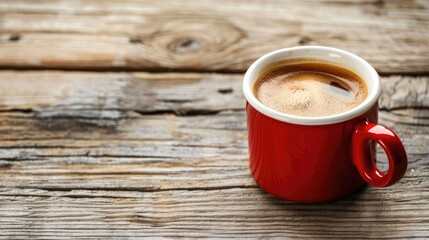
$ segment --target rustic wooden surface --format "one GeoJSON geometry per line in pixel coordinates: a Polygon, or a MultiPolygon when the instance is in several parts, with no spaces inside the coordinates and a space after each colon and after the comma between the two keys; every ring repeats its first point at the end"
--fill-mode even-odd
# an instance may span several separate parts
{"type": "MultiPolygon", "coordinates": [[[[2,0],[0,4],[0,148],[0,239],[45,239],[171,237],[256,238],[264,237],[388,239],[429,238],[429,2],[424,0],[404,1],[311,0],[305,1],[125,1],[24,1],[2,0]],[[382,75],[383,92],[380,101],[380,122],[390,127],[402,138],[409,157],[409,168],[404,178],[394,186],[383,189],[368,186],[349,197],[325,204],[300,204],[281,201],[265,193],[256,186],[248,171],[247,138],[243,97],[241,91],[242,74],[250,63],[265,52],[282,47],[314,44],[328,45],[352,51],[367,59],[382,75]]],[[[386,169],[385,157],[381,150],[378,155],[380,169],[386,169]]]]}

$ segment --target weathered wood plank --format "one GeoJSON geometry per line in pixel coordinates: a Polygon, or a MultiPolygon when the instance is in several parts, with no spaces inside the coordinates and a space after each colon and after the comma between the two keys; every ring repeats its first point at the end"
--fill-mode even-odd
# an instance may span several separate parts
{"type": "MultiPolygon", "coordinates": [[[[177,139],[152,139],[143,137],[144,133],[133,138],[129,137],[133,132],[121,131],[116,137],[108,134],[85,132],[70,134],[66,136],[62,134],[52,134],[46,139],[38,138],[45,132],[36,130],[20,131],[15,134],[28,137],[20,140],[9,140],[7,135],[0,140],[0,185],[11,187],[27,187],[53,189],[128,189],[148,190],[169,189],[197,189],[253,186],[253,182],[249,174],[246,135],[246,130],[202,130],[197,121],[207,122],[200,117],[183,117],[178,122],[181,128],[176,132],[166,132],[176,135],[177,139]],[[182,125],[181,121],[188,122],[190,126],[182,125]]],[[[394,129],[401,137],[407,150],[409,158],[409,168],[414,168],[420,166],[429,166],[428,138],[429,128],[416,128],[406,131],[407,125],[395,125],[394,129]]],[[[131,124],[123,123],[130,126],[140,125],[139,131],[148,127],[154,128],[152,133],[161,132],[166,121],[161,120],[155,125],[146,124],[152,121],[133,120],[131,124]]],[[[244,124],[244,114],[231,116],[236,120],[244,124]]],[[[385,155],[381,150],[378,157],[382,162],[381,167],[385,167],[385,155]]],[[[220,129],[225,122],[216,118],[212,123],[217,124],[220,129]]]]}
{"type": "MultiPolygon", "coordinates": [[[[380,122],[392,128],[402,139],[409,155],[409,168],[404,178],[393,186],[383,189],[368,187],[349,197],[330,203],[305,205],[280,201],[260,190],[249,175],[244,102],[241,91],[241,75],[186,73],[177,74],[72,72],[50,71],[0,71],[0,239],[45,239],[173,237],[250,238],[266,237],[386,239],[429,238],[429,77],[412,77],[429,72],[429,2],[424,0],[405,1],[359,0],[256,1],[119,1],[56,1],[0,0],[0,68],[116,69],[129,70],[134,69],[190,71],[218,71],[243,72],[251,62],[265,52],[282,47],[315,44],[336,46],[356,53],[367,59],[380,71],[391,76],[382,78],[384,87],[380,103],[380,122]]],[[[378,153],[381,169],[386,167],[384,153],[378,153]]]]}
{"type": "Polygon", "coordinates": [[[428,205],[428,165],[429,161],[427,111],[428,102],[427,77],[406,77],[394,76],[383,78],[384,91],[380,103],[380,121],[391,127],[402,137],[410,158],[409,170],[403,180],[388,189],[367,188],[348,198],[322,205],[305,205],[282,202],[264,193],[255,185],[248,170],[244,102],[240,88],[242,75],[232,74],[181,74],[48,72],[27,72],[1,71],[0,76],[0,200],[0,237],[57,239],[65,236],[71,238],[91,238],[155,236],[178,237],[239,237],[344,238],[424,238],[429,236],[428,205]],[[409,111],[403,120],[404,111],[409,111]]]}
{"type": "Polygon", "coordinates": [[[429,194],[428,167],[419,167],[408,173],[402,181],[395,185],[386,189],[367,187],[352,196],[331,203],[319,204],[300,204],[284,202],[265,194],[258,188],[236,188],[215,190],[171,191],[126,191],[81,190],[77,189],[64,191],[28,188],[0,188],[0,237],[25,237],[49,239],[68,238],[105,238],[111,236],[121,238],[146,236],[183,237],[221,237],[258,238],[263,237],[320,238],[388,239],[425,238],[429,236],[429,194]]]}
{"type": "MultiPolygon", "coordinates": [[[[1,173],[0,186],[7,187],[54,189],[124,189],[149,191],[175,189],[206,189],[254,186],[248,168],[246,124],[243,97],[240,89],[242,76],[235,74],[164,74],[134,73],[45,72],[31,71],[27,72],[1,71],[0,76],[0,153],[1,173]]],[[[392,128],[402,139],[409,155],[410,167],[428,166],[429,162],[429,128],[428,119],[423,117],[429,105],[428,77],[406,77],[392,76],[383,78],[384,90],[380,103],[380,122],[392,128]],[[403,108],[414,110],[402,122],[392,121],[391,116],[401,119],[403,108]]],[[[384,154],[379,151],[380,167],[386,167],[384,154]]]]}
{"type": "Polygon", "coordinates": [[[405,73],[416,74],[429,72],[429,29],[429,4],[426,0],[375,1],[311,1],[291,0],[286,3],[274,0],[268,1],[181,1],[83,1],[24,1],[6,0],[0,2],[0,67],[26,68],[109,69],[170,69],[200,71],[244,71],[253,60],[265,53],[279,48],[301,45],[328,45],[345,49],[364,57],[380,71],[384,73],[405,73]]]}
{"type": "MultiPolygon", "coordinates": [[[[245,121],[243,112],[245,101],[241,91],[241,74],[155,74],[138,72],[128,73],[92,73],[88,72],[32,71],[21,72],[11,71],[0,71],[0,110],[4,117],[3,139],[19,140],[28,138],[24,133],[31,131],[44,131],[43,137],[53,136],[64,137],[86,138],[85,132],[91,131],[91,138],[123,138],[121,131],[126,131],[125,138],[137,139],[150,138],[157,140],[179,138],[183,135],[189,138],[203,134],[196,130],[188,134],[179,131],[194,126],[198,129],[206,129],[245,130],[245,121]],[[212,118],[175,118],[182,115],[186,116],[199,115],[216,116],[212,118]],[[148,114],[164,114],[170,113],[175,115],[163,116],[148,116],[148,114]],[[222,111],[227,111],[221,116],[214,115],[222,111]],[[133,124],[131,118],[141,118],[133,124]],[[163,120],[162,124],[156,123],[163,120]]],[[[380,101],[380,122],[392,127],[399,126],[395,130],[413,134],[419,133],[426,134],[425,127],[429,125],[428,115],[429,99],[429,77],[390,76],[382,78],[383,92],[380,101]]],[[[213,142],[201,142],[201,144],[216,144],[213,142]]],[[[42,137],[36,133],[34,137],[42,137]]]]}
{"type": "Polygon", "coordinates": [[[170,112],[179,115],[183,114],[190,115],[196,111],[200,114],[215,112],[228,109],[244,109],[244,100],[241,91],[240,75],[194,74],[182,74],[118,73],[108,73],[63,72],[59,71],[47,72],[28,71],[24,72],[8,71],[1,71],[0,76],[0,110],[14,109],[31,109],[39,116],[81,116],[89,118],[104,118],[121,119],[121,112],[133,111],[138,113],[161,112],[170,112]],[[30,83],[33,87],[29,88],[30,83]]]}
{"type": "MultiPolygon", "coordinates": [[[[169,115],[152,115],[141,118],[134,118],[121,121],[114,131],[107,130],[97,127],[87,127],[85,122],[74,121],[70,125],[70,119],[55,118],[49,120],[45,118],[37,119],[30,118],[24,114],[0,118],[0,121],[4,124],[0,130],[0,169],[1,174],[0,185],[11,187],[28,187],[52,189],[131,189],[147,190],[168,189],[190,189],[236,187],[245,187],[253,185],[248,168],[247,144],[244,111],[210,116],[194,116],[176,117],[169,115]],[[205,126],[216,126],[205,130],[205,126]],[[74,129],[85,129],[82,131],[74,131],[74,129]],[[49,125],[56,126],[49,129],[49,125]]],[[[418,127],[413,125],[384,123],[393,128],[403,140],[409,156],[409,168],[429,165],[428,137],[429,131],[428,126],[418,127]]],[[[384,152],[379,152],[380,167],[386,167],[384,152]]]]}
{"type": "MultiPolygon", "coordinates": [[[[130,115],[122,115],[118,112],[133,112],[138,114],[161,113],[172,113],[176,115],[211,114],[225,110],[243,110],[245,101],[241,90],[242,74],[164,73],[152,73],[138,72],[116,73],[80,72],[48,71],[0,71],[0,111],[6,112],[11,110],[18,111],[30,112],[39,117],[60,116],[68,116],[107,119],[119,119],[130,115]],[[90,115],[93,111],[98,115],[90,115]]],[[[417,113],[419,117],[425,116],[425,108],[429,107],[429,77],[425,76],[416,77],[408,76],[391,76],[382,78],[383,92],[380,101],[380,109],[390,111],[401,110],[406,108],[423,112],[417,113]]]]}

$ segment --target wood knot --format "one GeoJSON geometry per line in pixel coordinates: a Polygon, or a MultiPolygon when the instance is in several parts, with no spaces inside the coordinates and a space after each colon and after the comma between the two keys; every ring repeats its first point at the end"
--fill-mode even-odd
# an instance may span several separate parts
{"type": "MultiPolygon", "coordinates": [[[[222,59],[222,55],[230,55],[230,50],[234,49],[233,45],[240,41],[245,35],[243,31],[232,23],[223,19],[201,15],[200,13],[181,15],[176,16],[173,22],[170,17],[163,18],[161,13],[157,15],[158,22],[156,22],[157,26],[151,26],[155,31],[149,35],[145,34],[140,34],[144,41],[144,45],[161,57],[164,57],[164,64],[175,67],[179,66],[183,68],[193,68],[204,65],[216,65],[222,59]]],[[[172,13],[168,12],[168,16],[172,13]]]]}
{"type": "Polygon", "coordinates": [[[180,39],[174,40],[168,45],[168,49],[170,49],[170,51],[177,53],[192,52],[196,51],[201,48],[205,45],[205,42],[201,39],[186,38],[184,39],[180,39]]]}

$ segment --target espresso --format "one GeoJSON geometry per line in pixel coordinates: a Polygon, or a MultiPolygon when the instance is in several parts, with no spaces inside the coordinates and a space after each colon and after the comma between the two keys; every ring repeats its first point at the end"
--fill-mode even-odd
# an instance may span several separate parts
{"type": "Polygon", "coordinates": [[[334,64],[314,59],[295,59],[276,62],[266,67],[254,85],[254,94],[260,102],[270,108],[283,113],[301,116],[317,117],[333,115],[347,111],[355,107],[364,101],[367,96],[367,88],[364,81],[355,73],[350,70],[334,64]]]}

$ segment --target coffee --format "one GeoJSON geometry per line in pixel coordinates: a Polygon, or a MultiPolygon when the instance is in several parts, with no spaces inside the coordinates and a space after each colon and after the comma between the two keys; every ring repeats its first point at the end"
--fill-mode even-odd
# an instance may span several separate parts
{"type": "Polygon", "coordinates": [[[333,115],[347,111],[355,107],[364,101],[367,96],[367,88],[364,81],[356,73],[335,64],[314,59],[294,59],[276,62],[267,66],[259,77],[254,86],[254,94],[260,102],[270,108],[283,113],[301,116],[317,117],[333,115]]]}

